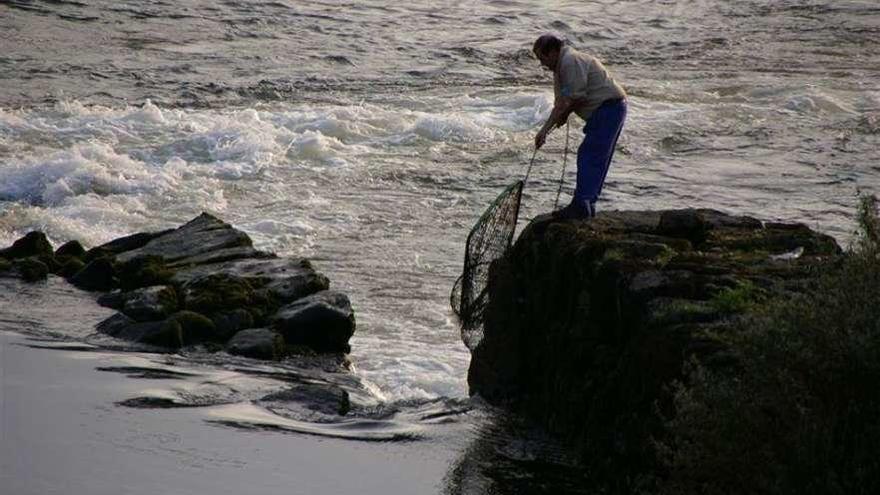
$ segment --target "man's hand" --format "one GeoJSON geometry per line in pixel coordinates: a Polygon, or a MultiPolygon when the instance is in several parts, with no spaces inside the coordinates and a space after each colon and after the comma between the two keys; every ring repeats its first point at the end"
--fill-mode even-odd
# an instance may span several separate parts
{"type": "Polygon", "coordinates": [[[537,133],[535,137],[535,149],[537,150],[539,149],[545,144],[546,140],[546,133],[543,129],[537,133]]]}

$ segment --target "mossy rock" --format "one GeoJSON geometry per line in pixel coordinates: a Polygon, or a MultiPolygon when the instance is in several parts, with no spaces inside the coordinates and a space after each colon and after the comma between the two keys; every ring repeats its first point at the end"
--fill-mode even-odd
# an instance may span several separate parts
{"type": "Polygon", "coordinates": [[[118,328],[104,331],[120,339],[148,344],[171,349],[177,349],[183,346],[183,339],[181,325],[175,320],[170,318],[163,321],[157,322],[141,322],[129,323],[130,319],[120,321],[116,324],[118,328]]]}
{"type": "Polygon", "coordinates": [[[212,314],[211,319],[215,324],[218,337],[223,340],[227,340],[238,332],[245,329],[254,327],[255,323],[255,319],[251,312],[243,308],[239,308],[231,311],[226,311],[219,313],[212,314]]]}
{"type": "Polygon", "coordinates": [[[168,268],[163,258],[156,256],[143,256],[119,265],[117,269],[117,274],[120,286],[123,290],[130,290],[138,288],[160,285],[167,285],[174,274],[174,271],[168,268]]]}
{"type": "Polygon", "coordinates": [[[46,237],[44,233],[37,231],[32,231],[16,241],[8,248],[0,250],[0,256],[9,259],[16,259],[36,256],[47,255],[51,256],[53,253],[53,249],[46,237]]]}
{"type": "Polygon", "coordinates": [[[184,310],[176,313],[169,317],[167,321],[175,321],[181,328],[182,341],[184,345],[191,345],[204,342],[216,342],[221,340],[218,335],[215,325],[211,319],[201,314],[191,311],[184,310]]]}
{"type": "Polygon", "coordinates": [[[101,247],[97,247],[88,250],[82,257],[83,261],[87,264],[95,260],[102,258],[108,258],[113,259],[116,253],[114,251],[101,247]]]}
{"type": "Polygon", "coordinates": [[[45,254],[36,257],[36,259],[45,265],[48,269],[50,273],[57,273],[63,265],[51,254],[45,254]]]}
{"type": "Polygon", "coordinates": [[[225,274],[214,274],[196,280],[185,285],[184,290],[184,307],[189,310],[204,314],[211,314],[228,311],[238,308],[245,308],[254,315],[255,319],[261,319],[277,304],[266,291],[258,290],[249,280],[225,274]]]}
{"type": "Polygon", "coordinates": [[[254,328],[252,329],[246,329],[236,333],[228,343],[226,349],[229,354],[268,360],[279,360],[284,356],[285,352],[284,338],[281,335],[267,328],[254,328]]]}
{"type": "Polygon", "coordinates": [[[13,266],[18,272],[20,276],[24,281],[31,282],[46,280],[48,276],[49,270],[45,264],[34,258],[24,258],[13,261],[13,266]]]}
{"type": "Polygon", "coordinates": [[[59,247],[54,254],[56,258],[65,257],[81,258],[85,255],[86,251],[80,242],[76,240],[71,240],[59,247]]]}
{"type": "Polygon", "coordinates": [[[81,259],[73,257],[63,259],[61,266],[56,273],[60,276],[68,279],[74,275],[85,267],[85,263],[81,259]]]}
{"type": "Polygon", "coordinates": [[[160,331],[141,341],[143,342],[170,348],[179,348],[183,346],[185,342],[183,336],[183,332],[182,327],[177,320],[170,318],[161,323],[160,331]]]}
{"type": "MultiPolygon", "coordinates": [[[[176,289],[172,286],[152,286],[121,293],[122,305],[122,312],[138,321],[150,321],[161,320],[170,316],[178,309],[178,299],[176,289]]],[[[114,303],[112,296],[99,298],[99,303],[114,303]]]]}
{"type": "Polygon", "coordinates": [[[108,257],[102,257],[94,260],[85,265],[82,269],[70,278],[70,282],[80,288],[85,290],[98,291],[109,291],[118,286],[118,281],[115,264],[112,258],[108,257]]]}

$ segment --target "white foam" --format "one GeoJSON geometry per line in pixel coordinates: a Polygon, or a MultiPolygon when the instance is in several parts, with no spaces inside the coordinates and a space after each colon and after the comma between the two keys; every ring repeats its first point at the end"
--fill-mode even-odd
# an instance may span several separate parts
{"type": "Polygon", "coordinates": [[[61,206],[68,198],[88,194],[103,196],[116,194],[155,193],[174,187],[175,179],[159,171],[151,171],[126,155],[117,153],[109,145],[98,143],[75,145],[71,149],[21,161],[13,161],[0,170],[0,198],[50,206],[61,206]]]}

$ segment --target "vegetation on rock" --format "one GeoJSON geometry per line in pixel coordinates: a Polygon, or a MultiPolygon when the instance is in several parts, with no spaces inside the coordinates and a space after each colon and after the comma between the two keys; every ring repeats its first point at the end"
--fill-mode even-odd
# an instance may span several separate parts
{"type": "Polygon", "coordinates": [[[863,198],[859,212],[860,230],[855,244],[838,262],[820,267],[815,286],[808,291],[766,301],[728,332],[717,337],[729,347],[735,366],[717,368],[695,359],[689,364],[686,378],[674,385],[674,405],[664,421],[665,433],[658,443],[663,468],[655,481],[663,493],[688,493],[861,494],[876,493],[880,483],[880,362],[880,224],[874,197],[863,198]]]}
{"type": "MultiPolygon", "coordinates": [[[[687,485],[687,470],[697,465],[699,433],[689,436],[683,422],[680,437],[673,435],[686,397],[696,397],[696,388],[680,384],[713,373],[731,377],[731,385],[742,386],[735,376],[744,367],[736,335],[744,328],[755,328],[752,315],[768,307],[782,308],[777,301],[804,300],[821,285],[820,275],[848,260],[833,239],[797,224],[765,223],[751,217],[737,217],[710,210],[678,210],[661,212],[609,212],[588,222],[535,219],[525,230],[507,256],[491,266],[488,304],[482,341],[474,350],[468,379],[471,390],[492,403],[507,406],[526,415],[564,439],[579,453],[593,491],[615,493],[653,492],[664,486],[703,490],[699,484],[687,485]],[[693,446],[694,457],[685,456],[682,446],[693,446]]],[[[735,441],[736,435],[719,419],[718,441],[735,441]]],[[[740,394],[753,392],[735,388],[729,392],[732,416],[740,394]]],[[[705,425],[710,412],[694,418],[693,427],[705,425]]],[[[738,451],[740,464],[749,458],[747,451],[738,451]]],[[[814,365],[824,360],[816,348],[814,365]]],[[[706,464],[704,475],[717,468],[706,464]]],[[[707,396],[702,408],[716,399],[707,396]]],[[[808,304],[820,309],[817,299],[808,304]]]]}

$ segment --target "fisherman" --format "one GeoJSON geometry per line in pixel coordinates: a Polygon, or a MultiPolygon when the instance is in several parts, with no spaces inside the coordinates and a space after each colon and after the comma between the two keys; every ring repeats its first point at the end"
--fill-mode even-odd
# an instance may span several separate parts
{"type": "Polygon", "coordinates": [[[597,58],[577,51],[566,45],[557,36],[546,34],[541,36],[534,42],[533,51],[543,67],[554,74],[554,106],[546,122],[535,137],[535,149],[540,149],[545,143],[547,134],[554,128],[563,126],[568,120],[569,115],[574,112],[586,122],[583,130],[585,137],[578,149],[577,158],[577,181],[571,204],[553,213],[554,217],[562,219],[581,219],[594,217],[596,213],[596,202],[601,192],[627,112],[626,93],[597,58]]]}

